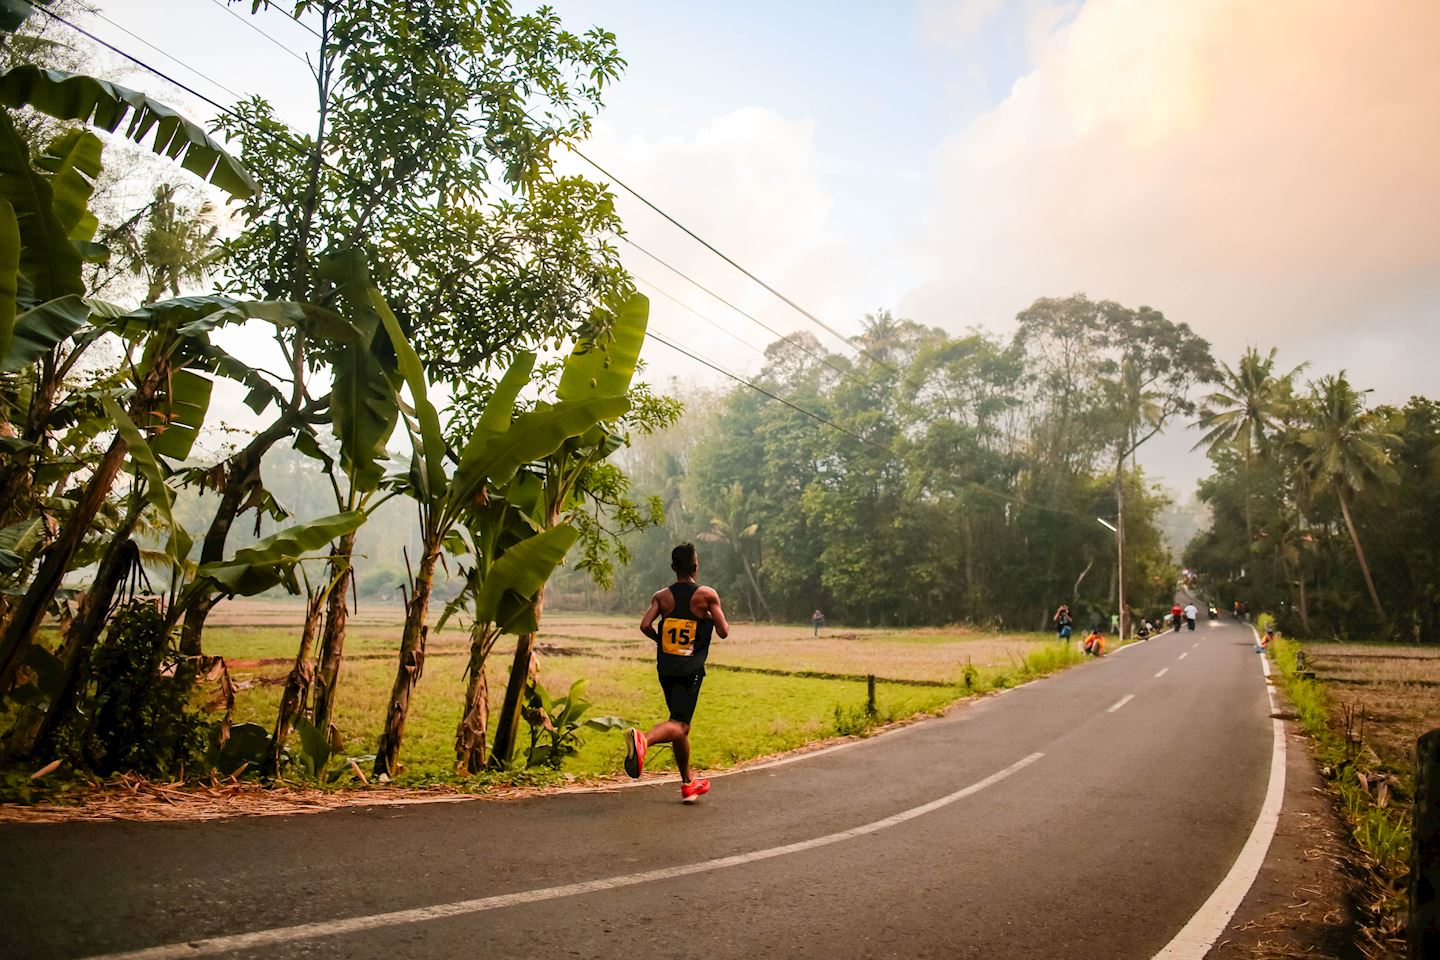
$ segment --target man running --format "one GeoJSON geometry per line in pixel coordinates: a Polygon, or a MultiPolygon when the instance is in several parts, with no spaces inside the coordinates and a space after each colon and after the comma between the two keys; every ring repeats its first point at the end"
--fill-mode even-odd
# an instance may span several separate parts
{"type": "Polygon", "coordinates": [[[1170,621],[1174,632],[1179,632],[1182,628],[1183,624],[1182,620],[1183,614],[1183,609],[1177,601],[1172,604],[1170,621]]]}
{"type": "Polygon", "coordinates": [[[715,589],[697,584],[698,561],[694,544],[684,543],[673,548],[671,564],[678,582],[655,593],[640,623],[641,632],[657,643],[657,667],[670,718],[642,734],[636,727],[627,731],[626,773],[634,779],[641,775],[648,746],[670,742],[681,777],[681,800],[691,804],[710,789],[709,779],[692,780],[688,734],[705,673],[704,667],[712,633],[728,638],[728,625],[715,589]]]}
{"type": "Polygon", "coordinates": [[[1198,613],[1196,606],[1192,603],[1187,604],[1184,609],[1184,614],[1188,630],[1193,631],[1195,630],[1198,613]]]}

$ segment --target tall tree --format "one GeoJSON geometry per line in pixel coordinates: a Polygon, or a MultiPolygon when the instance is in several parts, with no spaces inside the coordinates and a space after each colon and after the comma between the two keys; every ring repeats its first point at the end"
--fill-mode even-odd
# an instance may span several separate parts
{"type": "Polygon", "coordinates": [[[1352,516],[1352,506],[1372,479],[1386,485],[1399,481],[1388,450],[1400,441],[1374,411],[1366,410],[1363,396],[1353,388],[1342,371],[1339,375],[1326,375],[1315,383],[1306,404],[1307,427],[1300,432],[1300,440],[1307,452],[1305,467],[1321,491],[1335,493],[1377,618],[1383,624],[1387,619],[1352,516]]]}
{"type": "Polygon", "coordinates": [[[1275,374],[1277,348],[1272,348],[1263,358],[1254,347],[1249,347],[1234,369],[1226,363],[1220,363],[1220,385],[1205,398],[1197,425],[1206,432],[1195,448],[1204,446],[1212,453],[1222,445],[1234,446],[1240,452],[1244,461],[1246,482],[1245,519],[1247,539],[1253,542],[1254,532],[1251,505],[1252,469],[1255,455],[1265,451],[1277,423],[1284,415],[1294,377],[1303,369],[1303,365],[1283,374],[1275,374]]]}

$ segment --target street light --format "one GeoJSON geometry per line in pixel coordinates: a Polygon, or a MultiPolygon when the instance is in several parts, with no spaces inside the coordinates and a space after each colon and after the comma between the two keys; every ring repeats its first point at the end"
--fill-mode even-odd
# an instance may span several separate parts
{"type": "Polygon", "coordinates": [[[1117,569],[1118,615],[1120,630],[1120,642],[1124,642],[1128,629],[1128,618],[1126,614],[1124,571],[1124,539],[1120,529],[1103,518],[1096,517],[1097,522],[1116,534],[1117,554],[1117,569]]]}

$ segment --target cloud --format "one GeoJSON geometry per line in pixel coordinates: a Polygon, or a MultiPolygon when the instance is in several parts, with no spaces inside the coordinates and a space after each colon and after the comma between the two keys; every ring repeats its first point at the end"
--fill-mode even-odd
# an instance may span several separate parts
{"type": "MultiPolygon", "coordinates": [[[[934,153],[937,199],[928,231],[916,241],[915,256],[929,263],[930,278],[902,303],[909,314],[956,328],[972,322],[1002,323],[1036,296],[1076,292],[1154,306],[1195,327],[1228,357],[1248,342],[1281,343],[1292,356],[1330,368],[1346,364],[1373,379],[1394,368],[1395,353],[1377,340],[1424,336],[1435,345],[1434,318],[1440,288],[1440,188],[1434,161],[1440,150],[1440,69],[1430,41],[1440,30],[1440,4],[1419,0],[1376,7],[1339,0],[1212,0],[1181,4],[1128,0],[1091,0],[1057,29],[1064,12],[1043,9],[1031,23],[1034,64],[1000,104],[942,142],[934,153]]],[[[1422,390],[1432,365],[1414,353],[1394,390],[1422,390]]]]}
{"type": "Polygon", "coordinates": [[[937,45],[955,52],[965,53],[973,39],[1000,14],[1005,5],[1005,0],[921,0],[917,22],[921,42],[937,45]]]}
{"type": "MultiPolygon", "coordinates": [[[[867,256],[846,240],[831,222],[836,202],[824,184],[814,122],[752,105],[715,117],[681,136],[621,136],[599,124],[586,152],[692,230],[832,325],[853,331],[858,315],[884,302],[872,299],[890,275],[882,258],[867,256]]],[[[618,188],[617,203],[630,237],[783,334],[815,326],[618,188]]],[[[758,353],[741,346],[641,283],[639,288],[651,296],[653,328],[737,371],[754,373],[762,362],[758,353]]],[[[639,279],[655,284],[759,348],[776,337],[741,318],[644,256],[621,245],[626,264],[639,279]]],[[[647,349],[647,355],[669,365],[668,351],[647,349]]]]}

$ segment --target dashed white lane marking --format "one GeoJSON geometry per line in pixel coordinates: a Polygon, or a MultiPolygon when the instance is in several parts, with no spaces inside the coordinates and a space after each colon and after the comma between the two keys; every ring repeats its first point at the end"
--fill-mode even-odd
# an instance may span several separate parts
{"type": "Polygon", "coordinates": [[[1178,659],[1181,660],[1185,659],[1188,655],[1188,651],[1179,655],[1178,659]]]}
{"type": "MultiPolygon", "coordinates": [[[[1250,835],[1226,876],[1200,909],[1172,940],[1153,960],[1202,960],[1224,931],[1258,875],[1275,832],[1283,803],[1285,786],[1285,735],[1283,721],[1274,716],[1278,712],[1274,690],[1267,681],[1267,693],[1272,719],[1272,754],[1268,787],[1261,810],[1250,835]]],[[[1267,679],[1271,673],[1268,657],[1261,657],[1263,671],[1267,679]]]]}
{"type": "Polygon", "coordinates": [[[1113,713],[1117,711],[1134,698],[1134,694],[1129,694],[1124,697],[1106,710],[1107,713],[1113,713]]]}
{"type": "Polygon", "coordinates": [[[775,847],[685,865],[520,892],[404,910],[261,930],[247,933],[174,943],[131,951],[93,956],[87,960],[171,960],[276,946],[282,944],[477,913],[536,902],[607,891],[729,868],[811,850],[878,832],[931,813],[1004,780],[1045,756],[1038,751],[975,783],[927,803],[851,829],[775,847]]]}
{"type": "Polygon", "coordinates": [[[1154,674],[1154,678],[1159,678],[1168,672],[1169,668],[1164,668],[1154,674]]]}
{"type": "Polygon", "coordinates": [[[1198,642],[1194,643],[1192,643],[1192,649],[1198,648],[1198,642]]]}

